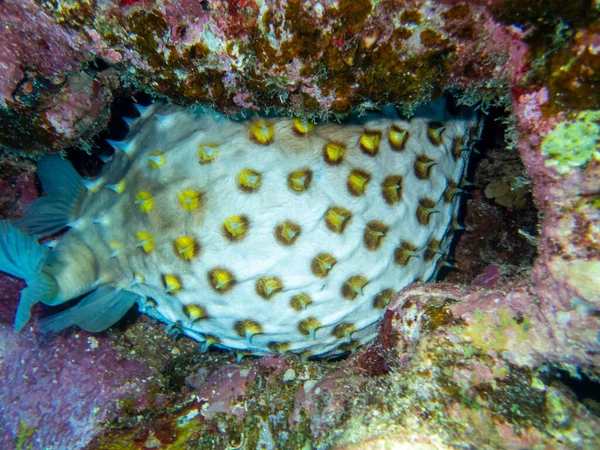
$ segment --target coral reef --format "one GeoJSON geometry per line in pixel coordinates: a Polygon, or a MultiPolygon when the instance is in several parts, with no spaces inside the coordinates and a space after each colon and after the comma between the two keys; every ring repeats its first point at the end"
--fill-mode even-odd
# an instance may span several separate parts
{"type": "MultiPolygon", "coordinates": [[[[153,95],[181,103],[205,103],[223,112],[270,108],[287,113],[339,115],[392,102],[402,104],[407,110],[438,98],[446,89],[467,89],[472,93],[464,98],[472,104],[478,99],[492,100],[525,72],[526,64],[519,55],[525,51],[522,32],[515,26],[505,26],[494,18],[494,10],[479,2],[408,1],[330,0],[224,1],[126,1],[40,2],[11,0],[2,4],[0,19],[9,25],[0,32],[0,39],[9,50],[0,60],[5,69],[0,76],[0,123],[12,133],[0,133],[0,142],[8,147],[26,150],[59,149],[87,139],[95,128],[90,128],[89,119],[98,125],[105,116],[111,93],[130,85],[153,95]],[[22,137],[33,136],[36,143],[25,148],[22,137]],[[90,79],[82,84],[83,74],[90,79]]],[[[582,4],[577,11],[586,14],[586,5],[582,4]]],[[[505,12],[507,22],[513,19],[510,12],[505,12]]],[[[581,36],[582,45],[592,37],[581,36]]],[[[557,22],[563,16],[557,11],[557,22]]]]}
{"type": "MultiPolygon", "coordinates": [[[[409,111],[451,89],[467,104],[479,104],[489,114],[464,211],[464,232],[454,251],[456,270],[449,268],[443,283],[414,284],[404,289],[387,309],[377,340],[336,361],[310,361],[291,355],[242,359],[215,350],[203,354],[187,339],[171,340],[160,326],[144,316],[129,319],[102,335],[68,332],[49,337],[37,334],[35,323],[20,335],[11,334],[12,319],[22,284],[9,276],[1,278],[0,374],[2,378],[0,426],[3,447],[50,447],[58,435],[68,448],[288,448],[292,449],[453,448],[511,449],[600,448],[598,383],[600,378],[600,165],[597,154],[600,21],[598,1],[440,0],[326,1],[128,1],[2,2],[0,17],[7,25],[0,35],[8,51],[0,58],[0,142],[8,149],[56,150],[83,140],[90,149],[90,136],[107,122],[110,99],[122,93],[139,97],[142,92],[183,104],[205,104],[224,112],[268,108],[282,112],[337,117],[393,101],[409,111]]],[[[32,164],[26,157],[5,155],[0,162],[0,215],[11,220],[23,215],[22,204],[36,195],[32,164]]],[[[97,165],[97,159],[69,151],[72,160],[87,171],[97,165]]],[[[34,320],[48,312],[36,307],[34,320]]]]}

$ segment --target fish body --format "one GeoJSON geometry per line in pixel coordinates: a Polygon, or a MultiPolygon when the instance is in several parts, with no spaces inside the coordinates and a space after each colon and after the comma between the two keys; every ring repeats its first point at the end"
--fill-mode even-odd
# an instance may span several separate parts
{"type": "MultiPolygon", "coordinates": [[[[16,328],[27,322],[29,306],[39,300],[52,306],[85,294],[80,304],[45,320],[44,327],[51,332],[74,324],[95,332],[114,324],[135,301],[142,311],[202,343],[254,354],[293,352],[309,355],[330,355],[353,350],[374,337],[385,307],[399,290],[416,280],[430,280],[444,262],[455,226],[463,178],[473,137],[479,134],[479,120],[470,109],[451,114],[442,100],[421,109],[409,121],[392,114],[371,115],[348,124],[316,124],[300,118],[260,118],[238,121],[158,103],[143,110],[124,141],[113,143],[117,151],[95,179],[79,180],[66,161],[51,160],[47,169],[63,175],[41,174],[44,187],[54,182],[44,205],[33,205],[29,215],[14,224],[25,232],[46,236],[62,225],[69,227],[51,251],[42,251],[29,277],[34,285],[42,280],[42,292],[22,301],[16,328]],[[51,202],[63,202],[54,228],[39,217],[52,214],[51,202]]],[[[23,232],[9,229],[3,233],[16,241],[34,246],[23,232]]]]}

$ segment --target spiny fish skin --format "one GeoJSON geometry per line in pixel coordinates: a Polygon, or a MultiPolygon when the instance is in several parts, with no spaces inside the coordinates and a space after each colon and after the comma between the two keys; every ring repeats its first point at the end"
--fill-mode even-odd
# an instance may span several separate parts
{"type": "Polygon", "coordinates": [[[413,281],[433,278],[449,246],[459,200],[457,193],[466,168],[470,140],[479,133],[479,121],[470,110],[451,116],[442,100],[427,107],[410,120],[378,115],[350,124],[313,124],[298,118],[256,118],[246,121],[231,121],[209,114],[196,114],[181,108],[156,104],[144,111],[97,179],[87,181],[72,228],[58,240],[57,248],[60,270],[51,270],[61,299],[71,298],[101,286],[112,287],[137,294],[141,310],[200,342],[256,354],[290,351],[307,355],[329,355],[352,350],[376,336],[378,322],[394,294],[413,281]]]}

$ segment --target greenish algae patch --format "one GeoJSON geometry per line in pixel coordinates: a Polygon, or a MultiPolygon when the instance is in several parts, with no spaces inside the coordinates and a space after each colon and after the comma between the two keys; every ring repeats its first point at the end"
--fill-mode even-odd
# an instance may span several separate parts
{"type": "Polygon", "coordinates": [[[552,132],[545,136],[541,147],[543,155],[547,157],[546,165],[554,167],[561,174],[566,174],[571,171],[573,167],[579,167],[584,166],[593,160],[600,162],[600,149],[597,144],[600,139],[600,111],[582,111],[572,120],[564,121],[558,124],[552,132]]]}

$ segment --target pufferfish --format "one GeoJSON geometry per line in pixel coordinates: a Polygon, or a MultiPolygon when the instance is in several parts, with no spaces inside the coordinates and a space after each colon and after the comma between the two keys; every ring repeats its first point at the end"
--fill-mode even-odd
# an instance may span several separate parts
{"type": "Polygon", "coordinates": [[[124,141],[111,142],[116,151],[97,177],[83,180],[68,162],[55,154],[39,161],[39,176],[47,195],[33,202],[25,217],[13,223],[0,222],[0,270],[26,280],[14,322],[18,331],[30,320],[30,307],[39,302],[54,306],[81,297],[77,305],[41,320],[41,330],[53,332],[75,325],[94,333],[111,327],[137,302],[141,311],[167,324],[169,328],[201,342],[204,349],[213,346],[228,348],[240,354],[297,353],[304,355],[333,355],[351,351],[376,336],[378,324],[389,302],[399,290],[416,280],[430,280],[444,262],[455,229],[462,182],[473,140],[480,134],[480,120],[471,108],[450,111],[445,99],[419,108],[411,119],[400,118],[392,107],[345,124],[331,123],[315,124],[303,118],[257,117],[242,121],[157,103],[139,108],[140,118],[127,120],[131,130],[124,141]],[[36,239],[53,235],[66,228],[49,249],[36,239]]]}

